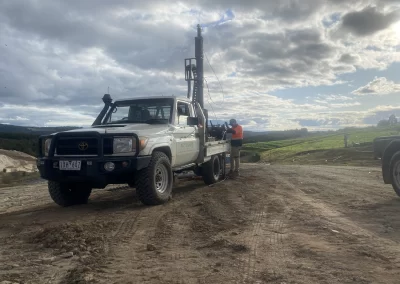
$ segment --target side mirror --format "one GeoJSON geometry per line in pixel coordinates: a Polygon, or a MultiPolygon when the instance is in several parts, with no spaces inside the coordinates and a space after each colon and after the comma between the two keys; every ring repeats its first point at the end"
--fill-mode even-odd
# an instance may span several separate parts
{"type": "Polygon", "coordinates": [[[191,126],[195,126],[199,124],[199,121],[198,117],[187,117],[187,125],[191,126]]]}

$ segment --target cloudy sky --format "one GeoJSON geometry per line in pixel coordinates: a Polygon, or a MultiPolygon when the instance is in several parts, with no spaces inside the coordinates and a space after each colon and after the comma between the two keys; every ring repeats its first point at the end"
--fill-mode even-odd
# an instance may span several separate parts
{"type": "Polygon", "coordinates": [[[364,126],[374,124],[393,113],[400,117],[400,0],[279,0],[190,0],[182,2],[143,0],[68,0],[2,0],[0,4],[0,123],[36,126],[91,125],[102,105],[101,98],[108,88],[114,99],[139,96],[168,95],[186,96],[186,84],[184,80],[183,59],[194,55],[194,39],[198,22],[203,26],[205,61],[205,74],[209,89],[205,89],[205,101],[211,117],[226,120],[234,116],[247,129],[279,130],[306,127],[311,130],[336,129],[349,126],[364,126]]]}

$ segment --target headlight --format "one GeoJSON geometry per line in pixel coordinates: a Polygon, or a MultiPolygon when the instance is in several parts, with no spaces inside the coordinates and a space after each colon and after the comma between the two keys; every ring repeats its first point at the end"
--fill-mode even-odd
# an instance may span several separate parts
{"type": "MultiPolygon", "coordinates": [[[[132,137],[117,137],[113,139],[113,152],[114,154],[123,153],[136,153],[136,139],[132,137]]],[[[139,151],[143,150],[146,147],[148,139],[147,137],[139,137],[139,151]]]]}
{"type": "Polygon", "coordinates": [[[44,145],[44,152],[45,156],[48,156],[51,143],[52,139],[50,138],[48,139],[46,139],[44,145]]]}
{"type": "Polygon", "coordinates": [[[113,152],[114,154],[121,153],[125,153],[134,152],[136,147],[135,143],[134,138],[130,137],[126,137],[122,138],[114,138],[113,141],[113,152]]]}

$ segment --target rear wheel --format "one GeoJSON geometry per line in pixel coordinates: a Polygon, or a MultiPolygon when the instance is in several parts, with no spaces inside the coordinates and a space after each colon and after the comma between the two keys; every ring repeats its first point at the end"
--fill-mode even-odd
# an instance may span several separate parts
{"type": "Polygon", "coordinates": [[[211,158],[208,162],[204,163],[202,167],[202,174],[204,182],[208,185],[213,184],[219,181],[223,176],[224,172],[223,170],[225,166],[225,162],[219,155],[215,155],[211,157],[211,158]]]}
{"type": "Polygon", "coordinates": [[[172,169],[169,158],[162,152],[154,152],[151,160],[148,167],[141,170],[138,175],[136,190],[137,195],[140,201],[146,205],[158,205],[167,202],[171,198],[173,183],[173,174],[172,169]]]}
{"type": "Polygon", "coordinates": [[[395,192],[399,197],[400,195],[400,151],[396,153],[395,153],[391,161],[390,173],[392,181],[392,186],[395,192]]]}
{"type": "Polygon", "coordinates": [[[55,203],[59,205],[64,207],[81,204],[86,204],[90,196],[92,189],[91,187],[85,184],[73,184],[63,183],[52,181],[48,181],[48,188],[50,196],[55,203]]]}

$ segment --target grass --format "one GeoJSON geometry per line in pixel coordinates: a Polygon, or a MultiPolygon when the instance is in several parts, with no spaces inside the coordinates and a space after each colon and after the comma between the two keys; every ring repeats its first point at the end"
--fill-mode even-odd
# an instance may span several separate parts
{"type": "Polygon", "coordinates": [[[372,143],[373,139],[379,136],[400,135],[400,126],[385,128],[371,127],[359,129],[347,129],[348,137],[348,144],[349,148],[344,148],[344,130],[338,131],[328,135],[317,134],[304,138],[277,141],[250,143],[244,145],[243,150],[257,152],[261,157],[261,161],[273,163],[317,164],[322,164],[331,163],[353,165],[376,165],[380,162],[373,159],[372,148],[372,143]]]}
{"type": "Polygon", "coordinates": [[[34,179],[38,179],[40,176],[38,172],[29,173],[27,172],[11,172],[7,173],[3,172],[0,172],[0,188],[3,187],[9,187],[14,186],[18,184],[24,183],[34,179]]]}

